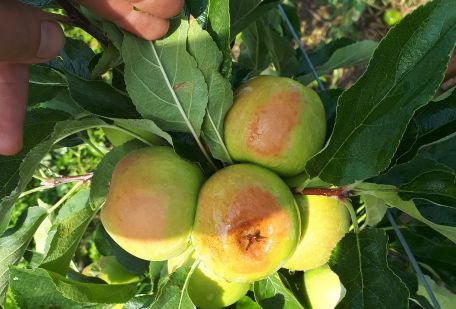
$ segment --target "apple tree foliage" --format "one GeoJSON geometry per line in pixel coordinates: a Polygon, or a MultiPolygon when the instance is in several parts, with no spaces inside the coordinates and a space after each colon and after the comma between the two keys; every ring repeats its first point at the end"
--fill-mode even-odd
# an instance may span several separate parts
{"type": "MultiPolygon", "coordinates": [[[[74,263],[76,249],[104,202],[115,163],[128,152],[144,146],[147,141],[140,139],[115,148],[105,155],[89,182],[79,183],[73,195],[53,214],[53,208],[29,205],[15,226],[8,226],[16,201],[29,184],[43,157],[53,148],[81,142],[77,134],[93,128],[112,128],[137,136],[119,125],[147,131],[161,137],[181,155],[200,164],[207,175],[232,162],[223,141],[223,120],[233,101],[233,90],[248,78],[260,74],[288,76],[308,85],[313,79],[309,66],[298,49],[293,46],[291,34],[277,10],[278,0],[187,0],[184,12],[172,20],[170,32],[165,38],[152,42],[145,41],[121,30],[111,23],[88,16],[95,26],[110,39],[98,55],[82,42],[68,38],[60,57],[46,64],[30,66],[29,105],[25,124],[24,149],[15,157],[0,157],[0,303],[4,302],[8,290],[20,308],[109,308],[121,302],[127,308],[195,308],[186,292],[186,281],[190,268],[182,268],[168,276],[165,263],[142,261],[130,255],[112,241],[100,225],[91,234],[101,255],[114,255],[124,267],[144,278],[140,283],[114,285],[79,274],[74,263]],[[48,226],[41,250],[37,250],[38,238],[34,236],[45,221],[48,226]],[[239,48],[237,61],[232,61],[231,50],[235,45],[239,48]]],[[[336,272],[347,291],[337,308],[430,308],[431,304],[385,216],[387,210],[399,220],[402,232],[441,303],[456,303],[456,215],[456,91],[438,92],[456,41],[456,5],[454,0],[433,0],[408,15],[379,42],[339,39],[308,52],[319,75],[325,75],[335,69],[357,65],[366,65],[365,73],[349,89],[330,89],[319,92],[326,109],[329,131],[325,147],[309,161],[305,173],[287,181],[295,188],[301,189],[321,185],[342,187],[350,192],[360,226],[347,234],[333,251],[329,265],[336,272]]],[[[267,278],[253,284],[250,292],[231,308],[307,308],[298,274],[281,269],[267,278]]],[[[284,3],[285,12],[299,35],[300,29],[296,9],[290,1],[284,3]]],[[[27,0],[30,5],[59,7],[53,1],[27,0]]]]}

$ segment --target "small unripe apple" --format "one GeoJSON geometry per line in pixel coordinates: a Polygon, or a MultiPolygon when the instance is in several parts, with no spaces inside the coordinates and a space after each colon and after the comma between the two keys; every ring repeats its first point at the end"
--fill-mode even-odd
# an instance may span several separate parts
{"type": "MultiPolygon", "coordinates": [[[[199,264],[189,278],[187,290],[192,301],[198,308],[207,309],[217,309],[229,306],[236,302],[246,294],[250,287],[250,283],[239,283],[226,281],[218,277],[203,265],[199,264]]],[[[181,255],[175,258],[168,260],[168,272],[170,273],[182,266],[191,266],[195,261],[197,256],[193,248],[192,248],[181,255]]]]}
{"type": "Polygon", "coordinates": [[[192,236],[192,242],[203,265],[227,281],[238,282],[251,282],[268,276],[282,266],[285,260],[289,258],[295,249],[300,237],[300,218],[297,206],[287,185],[274,173],[264,168],[250,164],[239,164],[227,167],[214,174],[202,187],[198,200],[198,204],[192,236]]]}
{"type": "Polygon", "coordinates": [[[101,221],[104,227],[113,240],[129,253],[141,259],[155,261],[166,260],[180,254],[188,247],[195,214],[198,193],[203,181],[203,176],[199,167],[179,157],[171,147],[156,147],[141,148],[130,153],[119,161],[114,170],[107,200],[101,211],[101,221]]]}
{"type": "Polygon", "coordinates": [[[390,26],[390,27],[395,25],[400,22],[400,21],[402,18],[401,14],[398,10],[394,9],[388,9],[385,13],[383,17],[383,19],[386,25],[390,26]]]}
{"type": "Polygon", "coordinates": [[[337,274],[333,272],[327,264],[320,267],[304,272],[303,281],[305,289],[305,296],[309,303],[312,309],[334,309],[336,306],[345,295],[346,291],[337,274]]]}
{"type": "Polygon", "coordinates": [[[125,284],[132,283],[140,281],[140,277],[136,275],[131,273],[120,264],[114,256],[103,256],[97,261],[85,267],[82,273],[87,276],[99,278],[110,284],[125,284]]]}
{"type": "Polygon", "coordinates": [[[346,208],[337,198],[331,197],[312,195],[298,195],[296,199],[303,215],[301,217],[304,231],[303,236],[292,257],[286,263],[283,267],[292,270],[297,270],[304,271],[319,267],[327,263],[330,257],[331,252],[343,236],[348,232],[350,224],[350,219],[349,214],[346,208]]]}
{"type": "Polygon", "coordinates": [[[264,166],[283,176],[293,176],[303,172],[307,161],[320,150],[324,143],[326,131],[326,121],[324,107],[316,92],[289,78],[268,76],[261,76],[250,80],[240,87],[236,94],[234,104],[225,118],[224,139],[228,150],[233,159],[240,162],[249,162],[264,166]]]}

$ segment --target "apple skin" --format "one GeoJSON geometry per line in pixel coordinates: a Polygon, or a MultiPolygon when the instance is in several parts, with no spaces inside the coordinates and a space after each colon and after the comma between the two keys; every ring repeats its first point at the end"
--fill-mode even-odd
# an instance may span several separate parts
{"type": "Polygon", "coordinates": [[[304,271],[319,267],[327,263],[333,249],[342,238],[348,231],[350,226],[350,217],[346,208],[337,198],[333,197],[310,195],[305,196],[300,195],[295,197],[302,213],[301,217],[304,231],[303,236],[292,257],[285,263],[284,268],[291,270],[295,270],[304,271]]]}
{"type": "Polygon", "coordinates": [[[294,176],[304,171],[306,162],[321,149],[325,140],[326,128],[326,118],[323,105],[316,92],[289,78],[268,76],[261,76],[249,80],[237,90],[234,103],[225,118],[224,139],[228,150],[233,160],[240,162],[251,162],[268,168],[283,176],[294,176]]]}
{"type": "MultiPolygon", "coordinates": [[[[134,140],[135,138],[132,136],[119,130],[114,129],[110,128],[103,128],[103,131],[107,139],[111,142],[112,146],[117,147],[127,142],[134,140]]],[[[152,133],[140,129],[123,126],[115,122],[113,123],[120,127],[135,133],[149,142],[154,145],[158,145],[162,144],[160,137],[152,133]]]]}
{"type": "Polygon", "coordinates": [[[179,157],[171,147],[156,147],[141,148],[130,153],[119,161],[114,170],[107,200],[101,211],[101,221],[104,227],[113,240],[129,253],[144,260],[157,261],[166,260],[180,254],[188,247],[195,214],[198,193],[204,179],[201,170],[195,165],[179,157]]]}
{"type": "MultiPolygon", "coordinates": [[[[189,280],[187,290],[192,301],[198,308],[207,309],[216,309],[226,307],[236,302],[246,294],[250,287],[250,283],[238,283],[226,281],[218,277],[200,263],[194,271],[189,280]]],[[[181,266],[191,266],[195,261],[197,256],[193,248],[191,248],[179,256],[168,260],[168,272],[171,273],[181,266]]]]}
{"type": "Polygon", "coordinates": [[[114,256],[103,256],[97,261],[91,264],[84,268],[82,274],[87,276],[100,278],[109,284],[125,284],[137,282],[142,279],[138,276],[131,273],[120,264],[114,256]]]}
{"type": "Polygon", "coordinates": [[[237,164],[225,168],[214,174],[203,186],[200,192],[192,237],[192,242],[200,259],[204,265],[214,273],[230,282],[252,282],[266,277],[281,267],[294,251],[300,238],[300,218],[296,203],[287,185],[274,173],[264,168],[250,164],[237,164]]]}
{"type": "Polygon", "coordinates": [[[336,306],[345,295],[346,291],[337,274],[333,272],[327,264],[322,266],[305,272],[303,276],[303,281],[305,289],[305,296],[308,301],[312,309],[334,309],[336,306]]]}

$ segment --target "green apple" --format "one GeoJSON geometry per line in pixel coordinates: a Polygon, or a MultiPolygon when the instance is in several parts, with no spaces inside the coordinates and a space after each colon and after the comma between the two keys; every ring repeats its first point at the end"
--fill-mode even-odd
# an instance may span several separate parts
{"type": "Polygon", "coordinates": [[[333,249],[344,235],[348,232],[350,224],[350,219],[348,211],[342,203],[335,197],[331,197],[312,195],[305,196],[300,194],[296,199],[303,215],[301,215],[304,230],[303,236],[292,257],[285,263],[284,267],[291,270],[297,270],[304,271],[319,267],[327,263],[333,249]]]}
{"type": "Polygon", "coordinates": [[[203,265],[227,281],[238,282],[252,282],[266,277],[281,267],[294,251],[300,238],[300,219],[298,210],[292,194],[286,184],[274,173],[264,168],[250,164],[240,164],[227,167],[214,174],[203,186],[199,195],[196,216],[192,236],[192,242],[203,265]]]}
{"type": "Polygon", "coordinates": [[[99,278],[110,284],[125,284],[137,282],[142,279],[138,276],[131,273],[120,264],[114,256],[103,256],[97,261],[91,264],[84,268],[82,274],[87,276],[99,278]]]}
{"type": "Polygon", "coordinates": [[[334,309],[341,299],[345,296],[346,290],[341,283],[337,274],[333,272],[327,264],[320,267],[304,272],[303,281],[305,289],[305,296],[311,306],[312,309],[334,309]]]}
{"type": "Polygon", "coordinates": [[[252,79],[239,88],[236,94],[234,104],[225,118],[224,139],[228,150],[233,159],[240,162],[249,162],[264,166],[283,176],[293,176],[303,172],[308,159],[318,152],[324,144],[326,129],[326,121],[324,107],[316,92],[289,78],[266,76],[261,76],[252,79]]]}
{"type": "Polygon", "coordinates": [[[126,251],[141,259],[155,261],[166,260],[183,252],[188,246],[195,214],[198,193],[203,181],[203,176],[199,167],[179,157],[172,148],[159,146],[139,149],[130,153],[119,161],[114,170],[108,196],[105,204],[101,211],[101,221],[108,234],[126,251]]]}
{"type": "Polygon", "coordinates": [[[399,23],[402,18],[401,14],[398,10],[394,9],[388,9],[385,13],[383,17],[383,19],[386,25],[390,26],[390,27],[395,25],[395,24],[399,23]]]}
{"type": "MultiPolygon", "coordinates": [[[[246,294],[250,287],[250,283],[238,283],[226,281],[218,277],[203,265],[199,264],[189,279],[187,289],[192,302],[198,307],[204,309],[216,309],[228,306],[236,302],[246,294]]],[[[168,269],[169,273],[175,271],[178,267],[185,266],[190,266],[195,262],[197,255],[192,247],[183,254],[175,258],[168,260],[168,269]]]]}

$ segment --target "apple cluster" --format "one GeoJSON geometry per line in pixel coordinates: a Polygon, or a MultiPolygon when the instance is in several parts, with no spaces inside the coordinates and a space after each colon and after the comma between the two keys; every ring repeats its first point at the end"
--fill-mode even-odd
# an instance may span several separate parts
{"type": "Polygon", "coordinates": [[[334,308],[344,291],[337,277],[326,264],[333,249],[349,228],[349,216],[346,209],[336,197],[294,195],[283,178],[303,174],[307,161],[322,148],[326,134],[326,119],[323,105],[318,95],[312,90],[289,78],[262,76],[248,81],[237,90],[234,104],[225,118],[224,140],[230,156],[237,163],[222,169],[206,180],[198,166],[179,157],[171,147],[159,146],[139,149],[128,154],[115,166],[107,200],[101,211],[101,220],[107,232],[126,251],[142,259],[153,261],[168,260],[168,269],[170,273],[183,266],[198,263],[188,282],[188,292],[194,304],[203,309],[220,308],[233,304],[249,291],[251,283],[265,278],[282,267],[295,271],[306,271],[303,280],[307,298],[312,307],[320,309],[334,308]]]}

